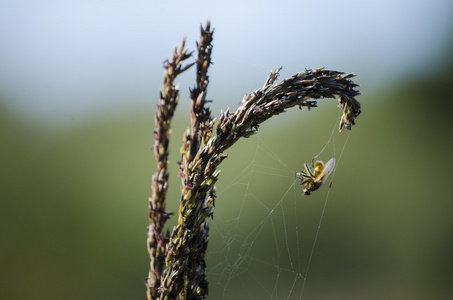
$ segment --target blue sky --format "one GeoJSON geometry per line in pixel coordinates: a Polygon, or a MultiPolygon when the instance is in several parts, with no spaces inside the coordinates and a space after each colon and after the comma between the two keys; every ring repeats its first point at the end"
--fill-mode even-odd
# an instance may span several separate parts
{"type": "MultiPolygon", "coordinates": [[[[210,98],[235,108],[244,94],[261,86],[271,69],[283,66],[282,78],[309,68],[325,67],[356,74],[364,92],[385,86],[396,79],[405,78],[431,66],[445,51],[451,40],[453,13],[453,2],[449,0],[419,1],[410,0],[276,1],[161,1],[62,1],[50,0],[33,1],[17,0],[0,3],[0,37],[2,48],[0,52],[0,95],[15,108],[31,116],[50,118],[64,118],[95,113],[103,111],[154,108],[163,73],[162,63],[186,34],[187,46],[194,50],[200,23],[209,18],[215,28],[213,62],[211,74],[210,98]]],[[[188,74],[180,78],[183,95],[187,95],[187,87],[192,85],[194,75],[188,74]]]]}

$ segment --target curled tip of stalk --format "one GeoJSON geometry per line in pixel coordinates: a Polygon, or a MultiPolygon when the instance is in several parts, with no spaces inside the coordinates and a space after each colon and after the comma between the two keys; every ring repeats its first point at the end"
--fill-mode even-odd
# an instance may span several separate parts
{"type": "MultiPolygon", "coordinates": [[[[343,114],[339,126],[339,131],[341,132],[345,129],[351,130],[352,125],[355,125],[355,121],[361,112],[361,106],[355,97],[360,95],[360,91],[354,89],[359,86],[350,79],[357,75],[320,68],[321,69],[307,70],[303,73],[298,73],[293,77],[292,86],[299,90],[299,92],[295,91],[290,93],[299,95],[304,89],[308,94],[301,98],[300,108],[305,107],[309,109],[313,107],[317,107],[317,99],[322,98],[330,98],[339,97],[339,105],[343,110],[343,114]],[[311,98],[315,100],[307,100],[311,98]]],[[[291,83],[286,86],[290,87],[291,83]]]]}
{"type": "Polygon", "coordinates": [[[340,133],[345,128],[351,131],[351,126],[355,124],[355,119],[360,115],[361,111],[361,106],[359,102],[354,98],[359,95],[360,95],[360,91],[353,89],[359,86],[349,78],[355,77],[355,74],[348,74],[344,75],[343,74],[339,75],[337,81],[343,83],[344,89],[339,96],[339,105],[343,110],[343,114],[340,122],[339,129],[340,133]]]}

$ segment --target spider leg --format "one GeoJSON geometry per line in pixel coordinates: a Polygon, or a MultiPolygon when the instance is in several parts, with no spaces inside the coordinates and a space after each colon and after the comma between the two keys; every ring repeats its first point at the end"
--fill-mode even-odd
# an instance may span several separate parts
{"type": "Polygon", "coordinates": [[[305,169],[310,176],[310,177],[315,178],[315,177],[311,171],[309,167],[305,162],[304,165],[305,169]]]}
{"type": "Polygon", "coordinates": [[[303,171],[299,172],[295,172],[295,177],[301,179],[306,178],[310,178],[315,179],[315,178],[311,173],[307,174],[303,171]]]}
{"type": "Polygon", "coordinates": [[[303,172],[295,172],[295,179],[303,179],[308,177],[310,176],[308,176],[303,172]]]}
{"type": "Polygon", "coordinates": [[[302,181],[301,181],[300,185],[305,185],[309,183],[309,181],[310,183],[312,179],[310,178],[308,178],[306,179],[302,181]]]}

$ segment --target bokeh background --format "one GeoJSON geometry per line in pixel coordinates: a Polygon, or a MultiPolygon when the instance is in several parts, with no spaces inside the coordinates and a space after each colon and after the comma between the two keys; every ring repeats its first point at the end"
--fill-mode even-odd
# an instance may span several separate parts
{"type": "MultiPolygon", "coordinates": [[[[213,58],[209,91],[214,114],[228,107],[235,109],[244,95],[261,86],[272,68],[283,66],[282,79],[308,68],[324,67],[357,74],[356,80],[361,86],[363,111],[351,133],[335,133],[337,144],[342,146],[349,135],[345,150],[339,162],[303,293],[303,299],[449,299],[453,291],[451,283],[453,265],[452,142],[452,54],[453,4],[450,0],[312,1],[230,1],[218,4],[205,1],[152,3],[148,1],[31,1],[19,0],[0,3],[0,182],[1,186],[0,217],[0,299],[146,299],[143,280],[148,274],[149,259],[146,247],[147,206],[154,165],[152,150],[154,114],[163,71],[162,63],[186,34],[189,49],[194,49],[200,24],[209,18],[215,28],[213,58]]],[[[235,193],[231,184],[258,148],[259,138],[287,165],[297,171],[324,147],[339,114],[334,100],[321,100],[319,108],[308,112],[295,109],[264,124],[258,137],[237,144],[222,167],[218,191],[231,191],[218,196],[215,213],[221,216],[237,208],[244,198],[240,186],[235,193]]],[[[249,263],[245,272],[237,271],[229,282],[213,273],[210,294],[212,299],[284,298],[299,299],[301,294],[290,293],[283,272],[278,279],[249,263]],[[271,295],[264,288],[279,285],[278,293],[271,295]]],[[[188,87],[193,85],[193,70],[180,77],[181,97],[179,111],[175,119],[171,155],[172,171],[167,209],[175,211],[180,200],[176,165],[182,133],[188,123],[188,87]]],[[[289,210],[295,199],[305,204],[301,213],[307,221],[307,246],[302,238],[287,245],[297,256],[313,245],[313,231],[317,227],[327,188],[307,198],[297,195],[289,200],[289,210]]],[[[254,186],[253,196],[266,203],[280,200],[293,182],[291,174],[283,181],[267,170],[254,186]]],[[[218,249],[224,244],[222,218],[213,218],[210,249],[218,249]]],[[[276,242],[274,233],[255,238],[258,249],[271,249],[276,242]]],[[[262,220],[264,216],[254,216],[252,208],[241,210],[241,230],[247,232],[248,220],[262,220]]],[[[294,220],[287,215],[283,219],[291,232],[294,220]]],[[[208,267],[218,265],[214,253],[208,260],[208,267]]],[[[284,267],[286,263],[283,255],[272,265],[284,267]]],[[[270,159],[253,163],[273,165],[270,159]]],[[[323,159],[328,159],[332,150],[327,150],[323,159]]]]}

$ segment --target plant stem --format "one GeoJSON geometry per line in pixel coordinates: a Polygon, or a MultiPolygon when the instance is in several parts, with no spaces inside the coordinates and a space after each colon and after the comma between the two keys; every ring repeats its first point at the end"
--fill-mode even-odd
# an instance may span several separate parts
{"type": "Polygon", "coordinates": [[[339,97],[339,106],[344,110],[339,129],[350,129],[361,112],[360,103],[354,98],[360,94],[351,78],[356,75],[322,69],[306,70],[276,84],[280,69],[272,70],[263,87],[244,97],[239,107],[234,113],[222,112],[216,127],[216,135],[212,136],[215,122],[207,105],[206,95],[209,79],[207,72],[211,62],[212,40],[213,32],[208,21],[206,27],[201,29],[201,38],[197,45],[198,49],[196,86],[190,90],[191,100],[190,114],[191,118],[191,128],[184,134],[179,165],[179,174],[182,184],[178,221],[171,234],[163,234],[163,225],[170,215],[164,211],[165,197],[168,186],[167,160],[171,118],[178,101],[178,91],[173,85],[174,78],[192,65],[181,67],[181,62],[190,56],[184,49],[184,39],[179,51],[175,51],[172,63],[167,62],[163,88],[156,118],[155,143],[154,149],[157,161],[157,171],[153,178],[152,188],[153,192],[149,207],[150,224],[148,232],[148,247],[151,259],[151,267],[147,285],[149,299],[174,299],[178,296],[182,299],[205,299],[208,293],[208,284],[205,273],[206,266],[205,259],[208,242],[209,227],[207,219],[213,216],[213,209],[215,202],[215,185],[219,173],[218,166],[227,156],[223,153],[241,138],[246,138],[256,133],[261,123],[293,106],[312,108],[317,106],[316,99],[339,97]]]}
{"type": "Polygon", "coordinates": [[[165,264],[165,251],[169,233],[163,233],[164,224],[171,215],[165,211],[165,200],[168,187],[168,169],[169,141],[171,133],[171,121],[179,99],[179,91],[174,85],[174,81],[177,76],[192,66],[193,63],[182,68],[182,62],[191,56],[185,48],[185,39],[184,37],[179,49],[175,48],[172,61],[164,61],[165,72],[163,84],[163,90],[160,91],[160,97],[155,118],[154,143],[154,152],[157,163],[157,170],[152,179],[152,196],[149,200],[149,216],[150,224],[148,228],[148,237],[147,242],[150,259],[150,272],[146,282],[148,299],[155,299],[159,294],[158,290],[161,285],[161,277],[165,264]]]}

